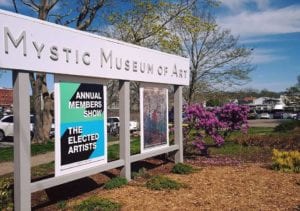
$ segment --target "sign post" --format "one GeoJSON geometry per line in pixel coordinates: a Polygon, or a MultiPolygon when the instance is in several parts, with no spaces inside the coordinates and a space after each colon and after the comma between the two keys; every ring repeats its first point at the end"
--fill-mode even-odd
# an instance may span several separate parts
{"type": "Polygon", "coordinates": [[[119,91],[120,107],[119,111],[120,115],[120,159],[123,159],[125,163],[124,166],[121,171],[121,175],[127,179],[128,181],[131,180],[131,172],[130,151],[130,135],[129,131],[130,111],[130,82],[126,81],[120,81],[119,86],[119,91]]]}
{"type": "Polygon", "coordinates": [[[31,181],[30,168],[31,161],[30,138],[30,117],[29,113],[30,109],[29,96],[29,77],[28,73],[18,71],[13,73],[13,97],[14,119],[14,210],[31,210],[31,196],[30,185],[31,181]]]}
{"type": "Polygon", "coordinates": [[[183,162],[183,141],[182,122],[182,86],[174,86],[174,132],[175,130],[174,134],[175,144],[179,146],[179,150],[176,151],[175,156],[175,161],[176,163],[183,162]]]}

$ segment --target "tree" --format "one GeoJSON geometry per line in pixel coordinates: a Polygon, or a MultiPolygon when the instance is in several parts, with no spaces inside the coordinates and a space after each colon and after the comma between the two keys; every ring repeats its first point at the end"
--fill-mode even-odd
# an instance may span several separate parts
{"type": "MultiPolygon", "coordinates": [[[[32,94],[34,106],[33,107],[35,118],[34,132],[34,136],[32,142],[44,143],[49,140],[49,135],[53,118],[53,96],[51,96],[47,87],[46,77],[46,73],[29,73],[30,82],[32,90],[32,94]]],[[[92,23],[95,18],[98,11],[104,4],[105,0],[94,1],[86,0],[81,1],[77,1],[77,11],[75,15],[73,14],[71,19],[66,19],[71,17],[69,13],[60,15],[54,14],[50,17],[56,18],[55,22],[60,23],[65,25],[74,24],[77,29],[82,30],[86,30],[90,27],[92,23]]],[[[38,3],[33,0],[28,1],[22,0],[23,4],[27,6],[32,10],[36,12],[38,16],[38,19],[45,20],[49,20],[51,11],[58,2],[60,0],[42,0],[38,3]]],[[[15,0],[13,0],[16,12],[18,12],[17,5],[15,0]]]]}
{"type": "Polygon", "coordinates": [[[187,88],[185,97],[188,103],[191,103],[195,98],[196,94],[202,91],[197,88],[202,87],[204,83],[209,91],[211,87],[218,88],[223,88],[224,86],[239,85],[249,80],[248,74],[252,69],[252,68],[249,62],[250,50],[242,46],[238,45],[238,38],[231,35],[230,30],[224,30],[219,27],[211,16],[203,9],[202,13],[199,9],[195,8],[176,18],[176,20],[173,24],[174,29],[182,41],[183,55],[188,56],[191,62],[190,71],[191,69],[190,82],[190,86],[187,88]]]}
{"type": "Polygon", "coordinates": [[[300,106],[300,75],[298,75],[297,79],[297,83],[293,86],[287,89],[285,93],[286,99],[285,98],[285,103],[288,105],[293,105],[300,106]]]}
{"type": "MultiPolygon", "coordinates": [[[[117,11],[108,16],[107,19],[108,23],[113,26],[113,30],[105,32],[106,35],[123,41],[142,46],[163,51],[169,53],[179,54],[181,48],[181,44],[176,34],[175,34],[170,30],[169,25],[176,17],[191,7],[197,0],[189,1],[180,1],[176,2],[168,1],[160,1],[144,0],[146,1],[133,0],[129,5],[127,10],[123,12],[121,11],[117,11]]],[[[138,108],[139,96],[139,82],[133,82],[130,84],[131,88],[131,108],[138,108]]],[[[114,88],[117,87],[117,81],[113,81],[109,83],[108,90],[109,95],[112,96],[117,93],[114,88]]]]}
{"type": "Polygon", "coordinates": [[[178,3],[166,1],[154,1],[148,0],[142,1],[136,0],[132,0],[129,9],[122,13],[118,11],[108,16],[107,20],[114,28],[113,32],[109,33],[108,35],[117,39],[134,44],[167,52],[174,53],[178,53],[180,48],[180,44],[177,36],[172,33],[168,28],[168,24],[176,18],[180,14],[191,7],[191,5],[196,1],[179,1],[178,3]]]}

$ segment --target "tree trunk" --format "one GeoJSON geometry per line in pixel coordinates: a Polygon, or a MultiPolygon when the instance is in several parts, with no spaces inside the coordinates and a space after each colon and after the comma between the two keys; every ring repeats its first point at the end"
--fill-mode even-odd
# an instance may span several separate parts
{"type": "Polygon", "coordinates": [[[192,71],[191,74],[191,80],[188,90],[188,104],[192,104],[191,103],[193,100],[194,91],[195,91],[194,89],[196,81],[195,78],[196,80],[197,73],[194,71],[192,71]]]}
{"type": "Polygon", "coordinates": [[[42,99],[41,96],[42,84],[43,74],[38,73],[37,72],[35,80],[33,73],[31,73],[30,82],[31,82],[33,99],[33,105],[35,113],[34,114],[34,134],[32,142],[35,143],[39,143],[43,142],[43,123],[42,118],[41,99],[42,99]]]}
{"type": "Polygon", "coordinates": [[[49,139],[49,135],[51,128],[53,117],[53,100],[49,94],[47,87],[46,80],[46,74],[42,73],[37,73],[35,77],[33,73],[30,74],[30,80],[32,89],[34,112],[35,110],[34,117],[35,123],[34,130],[34,134],[32,142],[35,143],[46,143],[49,139]]]}
{"type": "Polygon", "coordinates": [[[53,117],[51,111],[53,108],[53,100],[49,97],[51,96],[48,96],[44,98],[44,103],[43,118],[43,134],[44,142],[46,142],[50,137],[49,138],[52,123],[53,117]]]}
{"type": "MultiPolygon", "coordinates": [[[[46,73],[36,73],[36,75],[30,72],[30,79],[32,91],[33,98],[34,116],[35,123],[34,128],[34,134],[32,142],[35,143],[46,143],[49,139],[49,133],[50,133],[53,116],[52,115],[51,110],[53,110],[53,100],[50,96],[47,88],[46,77],[46,73]]],[[[27,6],[34,7],[38,9],[38,18],[42,20],[46,20],[48,16],[49,10],[56,4],[58,0],[51,1],[47,0],[41,0],[40,5],[36,5],[33,1],[25,3],[27,6]]]]}
{"type": "MultiPolygon", "coordinates": [[[[54,100],[49,94],[47,87],[46,78],[46,73],[30,73],[30,80],[32,91],[33,98],[34,116],[35,121],[34,130],[34,136],[32,142],[35,143],[46,143],[49,139],[49,135],[51,128],[53,117],[53,106],[54,100]]],[[[77,29],[84,30],[89,27],[96,16],[97,11],[103,6],[104,0],[99,0],[93,4],[89,1],[82,1],[81,4],[82,8],[79,12],[77,24],[77,29]]],[[[39,4],[34,1],[21,1],[26,5],[38,12],[38,19],[47,20],[50,11],[56,4],[59,0],[40,0],[39,4]]]]}

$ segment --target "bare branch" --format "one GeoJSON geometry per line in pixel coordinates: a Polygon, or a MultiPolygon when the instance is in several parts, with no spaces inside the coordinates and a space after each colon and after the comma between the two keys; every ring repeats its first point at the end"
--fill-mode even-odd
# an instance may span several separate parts
{"type": "Polygon", "coordinates": [[[180,22],[176,23],[178,33],[182,40],[185,48],[185,51],[191,59],[191,78],[189,90],[187,92],[187,98],[188,102],[192,101],[197,90],[197,83],[203,83],[207,86],[214,86],[215,84],[222,85],[233,85],[231,84],[239,85],[249,81],[248,73],[254,68],[250,64],[248,58],[251,53],[250,50],[238,45],[238,37],[233,37],[229,30],[222,30],[218,27],[216,27],[213,19],[209,16],[200,17],[194,16],[200,20],[199,25],[193,25],[194,21],[180,22]],[[200,21],[204,22],[203,27],[200,21]]]}
{"type": "Polygon", "coordinates": [[[86,30],[92,23],[98,11],[104,4],[105,0],[99,0],[94,6],[90,7],[90,1],[88,0],[84,0],[79,16],[77,21],[76,28],[80,30],[86,30]]]}
{"type": "Polygon", "coordinates": [[[52,11],[50,10],[57,4],[58,0],[54,0],[50,1],[48,8],[48,11],[52,11]]]}
{"type": "Polygon", "coordinates": [[[161,30],[169,23],[180,14],[184,11],[188,9],[189,8],[191,7],[189,6],[195,5],[193,4],[197,1],[195,0],[190,3],[187,3],[187,5],[182,7],[177,11],[173,14],[168,17],[167,20],[166,20],[161,24],[160,25],[156,30],[151,31],[143,36],[136,40],[134,41],[137,43],[141,42],[141,41],[146,39],[156,34],[161,30]]]}
{"type": "Polygon", "coordinates": [[[32,0],[22,0],[22,3],[26,5],[36,12],[40,11],[39,10],[39,6],[32,0]]]}
{"type": "Polygon", "coordinates": [[[18,10],[16,5],[16,1],[14,0],[12,0],[15,12],[18,13],[18,10]]]}

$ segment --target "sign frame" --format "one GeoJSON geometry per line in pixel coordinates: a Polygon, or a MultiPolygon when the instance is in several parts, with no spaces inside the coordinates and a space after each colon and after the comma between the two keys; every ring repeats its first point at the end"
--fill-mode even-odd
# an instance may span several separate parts
{"type": "Polygon", "coordinates": [[[141,83],[140,86],[140,92],[139,90],[140,96],[140,138],[141,154],[145,153],[152,152],[169,147],[169,126],[168,128],[169,117],[168,113],[169,105],[168,87],[167,85],[148,83],[141,83]],[[153,146],[145,149],[144,136],[144,90],[146,88],[152,88],[165,89],[166,95],[166,143],[164,144],[153,146]]]}
{"type": "Polygon", "coordinates": [[[107,85],[107,80],[102,80],[91,78],[79,77],[73,76],[67,76],[55,75],[54,80],[55,98],[54,103],[55,101],[55,177],[73,173],[86,169],[97,166],[101,165],[106,164],[108,160],[107,155],[107,123],[106,125],[107,117],[107,89],[106,91],[107,85]],[[61,161],[61,118],[60,114],[61,112],[60,105],[61,107],[60,96],[60,92],[59,83],[62,82],[73,83],[96,84],[103,85],[103,110],[104,120],[103,118],[104,124],[104,145],[103,143],[104,151],[104,158],[100,160],[92,161],[88,162],[88,161],[84,162],[80,161],[69,164],[65,164],[69,167],[65,169],[62,168],[61,161]]]}

